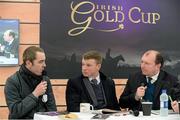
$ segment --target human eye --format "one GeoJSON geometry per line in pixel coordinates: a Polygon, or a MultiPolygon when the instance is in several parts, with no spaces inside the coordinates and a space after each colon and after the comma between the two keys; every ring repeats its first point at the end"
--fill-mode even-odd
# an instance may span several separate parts
{"type": "Polygon", "coordinates": [[[42,64],[46,62],[44,60],[40,60],[39,63],[42,64]]]}
{"type": "Polygon", "coordinates": [[[88,68],[89,67],[93,66],[91,64],[87,64],[88,68]]]}

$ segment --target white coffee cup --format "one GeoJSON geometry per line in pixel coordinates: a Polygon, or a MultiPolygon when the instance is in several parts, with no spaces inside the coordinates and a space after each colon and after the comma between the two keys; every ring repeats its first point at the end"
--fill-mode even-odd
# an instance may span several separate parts
{"type": "Polygon", "coordinates": [[[90,103],[80,103],[80,112],[85,113],[90,112],[95,109],[94,108],[90,103]]]}

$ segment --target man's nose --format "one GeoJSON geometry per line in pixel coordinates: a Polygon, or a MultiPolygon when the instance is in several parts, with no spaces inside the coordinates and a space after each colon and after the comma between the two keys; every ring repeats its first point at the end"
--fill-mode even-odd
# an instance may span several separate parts
{"type": "Polygon", "coordinates": [[[145,64],[141,63],[141,67],[144,67],[144,65],[145,64]]]}
{"type": "Polygon", "coordinates": [[[46,67],[46,63],[44,63],[43,66],[46,67]]]}

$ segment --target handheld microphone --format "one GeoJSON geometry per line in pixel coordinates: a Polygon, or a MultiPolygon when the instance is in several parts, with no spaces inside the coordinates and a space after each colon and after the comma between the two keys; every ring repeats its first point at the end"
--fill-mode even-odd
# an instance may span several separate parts
{"type": "Polygon", "coordinates": [[[46,80],[45,76],[46,77],[47,76],[47,72],[44,70],[43,69],[42,74],[43,80],[46,80]]]}
{"type": "MultiPolygon", "coordinates": [[[[42,81],[47,81],[47,73],[48,72],[44,71],[42,73],[42,79],[43,77],[42,81]]],[[[45,104],[48,100],[48,97],[46,93],[44,93],[42,97],[42,100],[45,104]]]]}

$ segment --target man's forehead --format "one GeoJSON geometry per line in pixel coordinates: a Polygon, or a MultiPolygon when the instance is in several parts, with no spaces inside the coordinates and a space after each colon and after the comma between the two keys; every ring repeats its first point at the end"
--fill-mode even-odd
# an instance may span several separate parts
{"type": "Polygon", "coordinates": [[[155,62],[156,56],[156,54],[152,52],[148,52],[150,53],[147,53],[143,55],[141,60],[143,61],[146,60],[144,61],[148,61],[151,62],[149,61],[155,62]]]}
{"type": "Polygon", "coordinates": [[[84,59],[84,58],[81,60],[86,61],[96,61],[96,60],[92,58],[88,59],[84,59]]]}
{"type": "Polygon", "coordinates": [[[45,53],[37,51],[36,54],[36,59],[44,58],[45,57],[45,53]]]}
{"type": "Polygon", "coordinates": [[[144,55],[142,56],[146,57],[150,57],[155,58],[157,54],[155,51],[151,51],[144,53],[144,55]]]}
{"type": "Polygon", "coordinates": [[[9,31],[7,31],[3,33],[5,34],[3,35],[8,35],[9,33],[9,31]]]}
{"type": "Polygon", "coordinates": [[[96,63],[96,60],[94,59],[82,59],[82,62],[91,63],[96,63]]]}
{"type": "Polygon", "coordinates": [[[148,50],[148,51],[143,54],[146,55],[155,55],[156,56],[159,52],[155,50],[148,50]]]}

